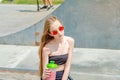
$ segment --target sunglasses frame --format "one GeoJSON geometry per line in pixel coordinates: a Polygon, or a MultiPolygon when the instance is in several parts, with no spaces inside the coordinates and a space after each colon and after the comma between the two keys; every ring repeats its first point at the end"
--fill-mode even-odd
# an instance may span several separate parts
{"type": "MultiPolygon", "coordinates": [[[[61,32],[64,30],[64,26],[59,26],[58,30],[61,32]]],[[[52,33],[53,35],[57,35],[58,33],[58,31],[57,30],[53,30],[52,33]]]]}

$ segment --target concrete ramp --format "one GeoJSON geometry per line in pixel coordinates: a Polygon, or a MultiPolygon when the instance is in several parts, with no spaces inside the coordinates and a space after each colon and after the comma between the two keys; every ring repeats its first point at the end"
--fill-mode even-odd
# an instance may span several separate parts
{"type": "MultiPolygon", "coordinates": [[[[0,7],[0,44],[7,44],[24,45],[35,45],[35,43],[38,39],[39,42],[40,35],[39,34],[36,38],[36,33],[42,34],[40,33],[42,33],[42,29],[43,25],[40,24],[41,20],[45,18],[46,16],[50,14],[59,6],[61,5],[55,5],[54,8],[53,8],[48,11],[47,10],[47,9],[41,10],[38,12],[36,7],[38,6],[34,5],[23,5],[7,4],[1,4],[0,7]]],[[[42,6],[41,4],[40,6],[42,6]]]]}
{"type": "Polygon", "coordinates": [[[93,48],[98,48],[115,49],[120,49],[120,35],[119,37],[120,31],[120,0],[65,0],[65,1],[54,13],[53,11],[53,15],[55,15],[60,18],[65,26],[65,34],[71,36],[75,38],[75,45],[76,47],[93,48]]]}
{"type": "MultiPolygon", "coordinates": [[[[95,48],[116,49],[120,49],[120,35],[119,37],[120,31],[120,0],[75,0],[77,1],[71,0],[65,0],[65,2],[58,8],[52,13],[52,11],[51,9],[50,15],[52,14],[60,18],[65,26],[65,34],[71,36],[75,39],[75,47],[90,48],[95,48]]],[[[44,18],[41,19],[43,20],[36,22],[38,23],[29,26],[29,28],[17,32],[16,34],[0,37],[0,43],[3,44],[7,44],[26,45],[35,45],[35,41],[39,41],[42,31],[44,20],[44,19],[47,15],[44,15],[44,18]],[[37,38],[35,35],[35,32],[39,32],[40,34],[37,38]]],[[[29,14],[30,14],[34,13],[34,11],[31,12],[31,10],[24,14],[27,16],[29,14]]],[[[34,18],[31,17],[31,15],[29,17],[31,18],[25,20],[28,21],[32,19],[34,23],[34,18]]],[[[17,14],[21,15],[20,14],[25,12],[26,12],[26,10],[22,10],[23,11],[19,14],[19,13],[16,13],[17,16],[17,14]]],[[[35,12],[34,16],[39,15],[37,12],[35,12]]],[[[7,31],[5,32],[6,29],[3,30],[4,34],[8,32],[7,31]]],[[[26,27],[26,22],[25,24],[23,20],[23,23],[26,27]]],[[[6,11],[7,10],[3,11],[3,16],[5,11],[6,13],[6,11]]],[[[16,23],[15,29],[16,27],[18,23],[16,23]]],[[[31,24],[31,22],[27,23],[30,24],[31,24]]],[[[20,11],[22,9],[18,10],[20,11]]],[[[46,12],[47,11],[43,12],[46,13],[46,12]]],[[[6,25],[6,23],[3,24],[6,25]]],[[[8,33],[10,31],[9,29],[8,33]]],[[[15,7],[14,8],[16,11],[15,7]]],[[[29,10],[28,8],[27,10],[29,10]]],[[[3,21],[2,19],[1,21],[3,21]]]]}

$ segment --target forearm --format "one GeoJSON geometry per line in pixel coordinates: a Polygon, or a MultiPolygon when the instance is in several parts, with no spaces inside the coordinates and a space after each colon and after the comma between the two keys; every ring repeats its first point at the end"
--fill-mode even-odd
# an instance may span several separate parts
{"type": "Polygon", "coordinates": [[[45,75],[42,75],[42,80],[46,80],[45,75]]]}
{"type": "Polygon", "coordinates": [[[64,74],[63,75],[62,80],[67,80],[69,75],[70,69],[70,67],[66,67],[68,68],[64,70],[64,74]]]}
{"type": "Polygon", "coordinates": [[[63,80],[67,80],[68,78],[71,66],[72,57],[72,53],[69,53],[68,59],[65,65],[64,73],[62,79],[63,80]]]}

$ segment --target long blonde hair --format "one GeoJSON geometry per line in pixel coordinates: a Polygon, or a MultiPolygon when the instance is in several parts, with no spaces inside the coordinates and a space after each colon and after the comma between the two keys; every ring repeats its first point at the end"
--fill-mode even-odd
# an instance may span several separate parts
{"type": "Polygon", "coordinates": [[[42,77],[43,71],[43,64],[42,57],[43,47],[49,42],[55,38],[51,36],[47,33],[50,33],[50,28],[51,24],[57,20],[62,24],[60,20],[54,16],[51,16],[47,18],[44,24],[44,28],[43,33],[41,38],[39,52],[39,56],[40,60],[39,67],[40,76],[42,77]]]}

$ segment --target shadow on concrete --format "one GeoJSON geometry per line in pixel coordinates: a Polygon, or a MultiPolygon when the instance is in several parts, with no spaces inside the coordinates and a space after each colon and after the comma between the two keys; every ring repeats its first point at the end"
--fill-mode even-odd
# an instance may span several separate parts
{"type": "Polygon", "coordinates": [[[18,10],[16,11],[23,12],[37,12],[39,11],[27,10],[18,10]]]}

